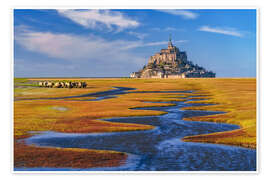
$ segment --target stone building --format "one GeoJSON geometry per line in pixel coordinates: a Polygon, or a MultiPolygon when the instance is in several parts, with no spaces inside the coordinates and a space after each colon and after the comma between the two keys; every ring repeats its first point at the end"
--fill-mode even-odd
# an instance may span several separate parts
{"type": "Polygon", "coordinates": [[[185,51],[180,51],[177,47],[172,44],[171,38],[170,36],[167,49],[161,49],[161,51],[155,54],[149,58],[148,63],[147,65],[143,67],[140,71],[131,73],[130,76],[132,78],[201,78],[205,77],[207,78],[211,78],[215,77],[215,73],[206,70],[202,67],[195,65],[190,61],[187,60],[187,55],[185,51]]]}

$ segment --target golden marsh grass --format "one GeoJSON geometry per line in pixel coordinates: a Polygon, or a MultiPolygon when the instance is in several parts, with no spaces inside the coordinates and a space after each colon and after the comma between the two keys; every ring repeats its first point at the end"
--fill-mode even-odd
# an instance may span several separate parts
{"type": "MultiPolygon", "coordinates": [[[[27,158],[30,152],[42,154],[46,155],[50,154],[53,148],[47,152],[38,147],[29,146],[22,148],[23,145],[18,145],[16,140],[31,136],[28,131],[53,131],[73,133],[107,132],[145,130],[155,128],[152,126],[139,124],[108,122],[100,119],[116,117],[139,116],[161,115],[166,112],[147,110],[137,110],[131,109],[137,107],[165,106],[174,105],[169,103],[145,103],[148,101],[160,102],[169,101],[184,101],[178,97],[189,97],[188,93],[133,93],[120,95],[116,98],[99,101],[77,101],[80,100],[91,99],[88,97],[80,98],[49,100],[22,100],[25,99],[37,99],[51,97],[58,97],[71,96],[103,91],[111,89],[118,86],[136,88],[134,91],[177,91],[192,90],[196,91],[191,95],[203,95],[203,97],[190,97],[190,99],[199,100],[193,102],[200,103],[213,103],[217,105],[209,106],[187,107],[183,109],[220,111],[227,112],[222,114],[198,117],[186,118],[183,120],[194,121],[206,121],[236,124],[240,126],[238,130],[186,137],[182,139],[186,141],[216,143],[241,146],[245,147],[256,148],[256,78],[236,79],[164,79],[134,79],[122,78],[120,79],[82,79],[88,83],[87,89],[43,88],[34,88],[15,87],[14,114],[14,122],[15,154],[21,158],[15,158],[15,164],[20,164],[22,159],[26,163],[32,159],[27,158]]],[[[94,164],[110,153],[109,151],[102,151],[103,155],[96,158],[94,164]]],[[[20,83],[26,82],[31,80],[22,79],[20,83]]],[[[48,162],[47,166],[55,167],[48,162]]],[[[122,155],[122,159],[127,158],[122,155]]],[[[74,158],[70,156],[70,161],[74,158]]],[[[57,159],[60,163],[61,158],[57,159]]],[[[31,79],[36,81],[39,79],[31,79]]],[[[192,101],[187,103],[193,103],[192,101]]],[[[85,153],[84,151],[79,153],[85,153]]]]}

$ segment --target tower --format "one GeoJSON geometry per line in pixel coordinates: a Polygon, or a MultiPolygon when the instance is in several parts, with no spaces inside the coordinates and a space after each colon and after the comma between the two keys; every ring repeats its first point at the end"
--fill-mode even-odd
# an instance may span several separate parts
{"type": "Polygon", "coordinates": [[[169,36],[168,49],[171,49],[173,46],[171,39],[171,33],[169,36]]]}

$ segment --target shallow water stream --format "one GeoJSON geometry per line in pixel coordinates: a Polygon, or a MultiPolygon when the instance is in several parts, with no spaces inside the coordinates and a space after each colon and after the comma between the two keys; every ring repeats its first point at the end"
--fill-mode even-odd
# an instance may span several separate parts
{"type": "MultiPolygon", "coordinates": [[[[87,134],[71,133],[43,132],[26,139],[26,144],[34,144],[40,146],[58,147],[67,148],[83,148],[105,150],[113,150],[128,153],[128,160],[119,167],[81,169],[63,168],[31,168],[23,170],[75,170],[107,170],[118,171],[122,170],[129,171],[256,171],[256,150],[232,146],[213,144],[209,144],[186,142],[180,140],[185,136],[226,131],[240,128],[235,125],[216,123],[187,121],[181,120],[185,117],[222,113],[223,112],[200,111],[188,111],[180,110],[181,107],[200,105],[201,104],[189,104],[182,102],[174,102],[175,106],[164,107],[136,108],[137,109],[147,109],[164,111],[168,114],[157,116],[132,117],[107,119],[107,121],[133,123],[154,125],[155,129],[143,131],[118,132],[108,133],[91,133],[87,134]]],[[[117,92],[113,91],[114,94],[107,93],[103,95],[98,93],[98,97],[112,96],[121,94],[127,92],[120,88],[121,92],[117,92]]],[[[105,99],[101,97],[99,100],[105,99]]],[[[18,168],[15,170],[22,170],[18,168]]]]}

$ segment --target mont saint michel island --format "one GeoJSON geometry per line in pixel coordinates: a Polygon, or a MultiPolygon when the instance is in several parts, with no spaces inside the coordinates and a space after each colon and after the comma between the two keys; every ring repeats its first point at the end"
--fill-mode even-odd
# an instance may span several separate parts
{"type": "Polygon", "coordinates": [[[171,36],[170,36],[167,49],[161,49],[161,51],[157,53],[150,57],[148,61],[148,64],[143,67],[142,69],[137,72],[134,72],[130,74],[131,79],[132,78],[214,78],[216,74],[212,71],[208,71],[204,68],[198,65],[194,65],[192,61],[188,61],[187,54],[185,51],[180,51],[177,47],[173,45],[172,41],[171,36]]]}

